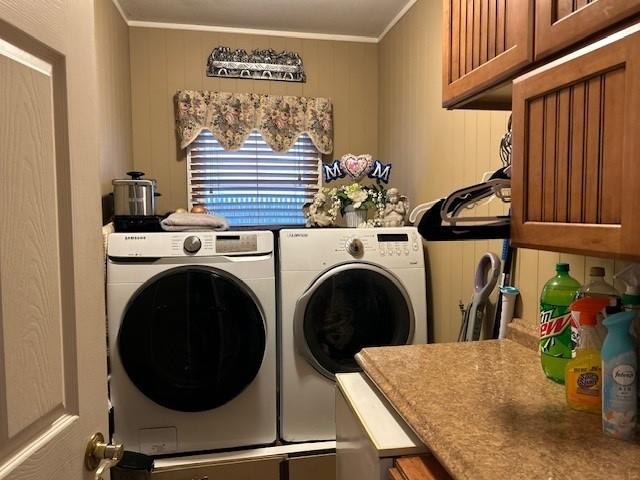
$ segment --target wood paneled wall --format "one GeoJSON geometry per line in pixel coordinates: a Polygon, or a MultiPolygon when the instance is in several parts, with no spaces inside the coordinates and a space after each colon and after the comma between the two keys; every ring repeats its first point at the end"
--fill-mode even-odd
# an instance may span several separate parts
{"type": "MultiPolygon", "coordinates": [[[[393,182],[409,195],[413,205],[441,197],[456,189],[480,181],[484,172],[501,166],[498,154],[499,141],[506,129],[508,112],[448,111],[441,108],[441,35],[442,1],[419,0],[414,6],[386,36],[379,45],[380,96],[379,145],[381,159],[394,162],[393,182]]],[[[501,241],[467,241],[463,242],[426,242],[429,272],[430,338],[436,341],[455,341],[460,323],[459,300],[466,304],[472,294],[475,268],[480,256],[488,250],[501,254],[501,241]]],[[[613,272],[624,266],[623,262],[531,250],[519,250],[517,259],[515,283],[522,292],[518,313],[530,322],[537,322],[539,296],[542,286],[553,275],[556,261],[567,261],[571,264],[572,274],[578,281],[584,282],[590,266],[600,265],[605,266],[609,282],[613,272]]],[[[477,209],[478,214],[500,214],[506,210],[502,202],[494,201],[477,209]]]]}
{"type": "Polygon", "coordinates": [[[131,90],[129,48],[129,29],[111,0],[95,0],[96,60],[98,73],[99,133],[101,176],[101,194],[106,195],[112,191],[111,179],[122,178],[127,171],[133,168],[132,145],[131,102],[131,90]]]}
{"type": "Polygon", "coordinates": [[[162,195],[158,202],[158,212],[186,206],[186,169],[183,152],[176,147],[173,94],[180,89],[204,89],[218,91],[267,93],[277,95],[315,96],[332,98],[334,107],[334,159],[348,152],[378,154],[378,66],[377,45],[371,44],[193,31],[147,28],[130,28],[132,93],[133,147],[135,168],[158,180],[158,188],[162,195]],[[288,49],[301,53],[308,79],[306,83],[293,83],[252,80],[210,78],[204,73],[209,53],[218,45],[249,50],[256,48],[288,49]]]}

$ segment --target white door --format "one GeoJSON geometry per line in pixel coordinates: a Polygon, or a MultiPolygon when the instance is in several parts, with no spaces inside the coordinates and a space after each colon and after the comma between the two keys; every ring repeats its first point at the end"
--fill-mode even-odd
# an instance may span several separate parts
{"type": "Polygon", "coordinates": [[[106,354],[103,274],[101,256],[99,178],[96,119],[96,81],[93,0],[0,0],[0,479],[24,479],[89,480],[95,475],[84,467],[84,453],[89,438],[97,431],[107,433],[106,354]]]}

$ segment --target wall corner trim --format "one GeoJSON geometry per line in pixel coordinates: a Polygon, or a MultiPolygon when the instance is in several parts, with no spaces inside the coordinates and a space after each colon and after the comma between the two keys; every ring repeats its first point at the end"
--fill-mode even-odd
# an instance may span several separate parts
{"type": "Polygon", "coordinates": [[[381,42],[386,35],[402,18],[413,6],[418,0],[410,0],[398,13],[389,23],[378,37],[376,43],[381,42]]]}
{"type": "Polygon", "coordinates": [[[115,6],[119,13],[125,23],[125,24],[129,25],[130,22],[126,16],[122,7],[119,2],[119,0],[112,0],[112,2],[115,6]]]}

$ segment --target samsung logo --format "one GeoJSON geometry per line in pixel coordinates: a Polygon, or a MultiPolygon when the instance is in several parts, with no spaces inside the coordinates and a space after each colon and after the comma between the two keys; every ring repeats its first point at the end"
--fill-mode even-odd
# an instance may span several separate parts
{"type": "Polygon", "coordinates": [[[286,235],[290,238],[304,238],[308,237],[308,233],[289,233],[286,235]]]}
{"type": "Polygon", "coordinates": [[[146,240],[146,236],[142,235],[127,235],[123,238],[126,240],[146,240]]]}

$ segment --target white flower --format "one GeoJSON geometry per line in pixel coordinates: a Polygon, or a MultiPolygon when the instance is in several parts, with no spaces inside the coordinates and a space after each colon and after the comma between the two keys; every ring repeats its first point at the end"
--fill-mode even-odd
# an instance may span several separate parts
{"type": "Polygon", "coordinates": [[[348,197],[353,203],[353,207],[354,209],[358,209],[364,201],[366,201],[368,196],[367,192],[362,190],[355,190],[357,191],[350,192],[348,193],[348,197]]]}

